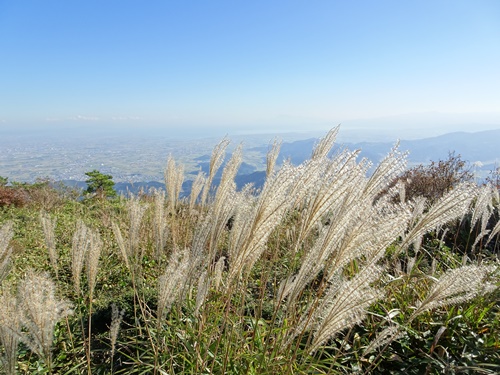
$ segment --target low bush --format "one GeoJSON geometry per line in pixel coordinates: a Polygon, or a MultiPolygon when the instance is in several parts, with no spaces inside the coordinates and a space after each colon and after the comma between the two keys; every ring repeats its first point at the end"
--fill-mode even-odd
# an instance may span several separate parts
{"type": "Polygon", "coordinates": [[[29,196],[28,196],[27,192],[22,189],[16,188],[9,186],[0,186],[0,207],[5,207],[10,206],[21,207],[27,204],[29,200],[29,196]]]}

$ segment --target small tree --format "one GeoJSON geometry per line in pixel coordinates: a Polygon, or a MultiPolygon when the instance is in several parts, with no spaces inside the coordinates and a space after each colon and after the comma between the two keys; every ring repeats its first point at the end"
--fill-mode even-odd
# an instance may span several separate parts
{"type": "Polygon", "coordinates": [[[103,174],[97,170],[92,170],[94,171],[84,173],[89,177],[86,181],[87,187],[85,194],[92,194],[102,199],[107,198],[112,198],[117,196],[116,192],[114,189],[115,184],[112,179],[112,176],[110,175],[103,174]]]}

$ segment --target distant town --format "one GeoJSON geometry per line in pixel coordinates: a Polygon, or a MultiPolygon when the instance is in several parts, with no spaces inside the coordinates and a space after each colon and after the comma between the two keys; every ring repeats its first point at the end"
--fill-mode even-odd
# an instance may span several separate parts
{"type": "MultiPolygon", "coordinates": [[[[55,181],[82,181],[86,179],[85,172],[96,169],[107,174],[111,174],[116,182],[131,183],[157,181],[162,182],[167,159],[170,155],[185,168],[186,180],[192,180],[199,170],[206,168],[213,148],[222,138],[178,139],[171,139],[165,136],[159,137],[120,135],[101,137],[81,136],[63,137],[54,135],[42,137],[0,137],[0,176],[8,177],[9,181],[33,182],[39,179],[49,179],[55,181]]],[[[400,149],[410,151],[409,160],[410,164],[425,163],[446,158],[449,152],[455,152],[475,167],[477,173],[483,176],[490,171],[498,167],[500,156],[496,143],[500,136],[500,129],[473,133],[458,132],[421,140],[401,141],[400,149]]],[[[230,138],[229,154],[238,144],[243,143],[244,163],[240,171],[242,175],[264,170],[266,154],[273,139],[281,137],[275,135],[265,134],[230,138]]],[[[280,160],[289,159],[294,163],[299,163],[308,158],[311,149],[319,138],[307,138],[302,134],[288,135],[281,138],[283,142],[280,160]]],[[[348,143],[338,142],[339,146],[362,150],[361,156],[377,162],[392,148],[394,142],[368,142],[348,143]]]]}

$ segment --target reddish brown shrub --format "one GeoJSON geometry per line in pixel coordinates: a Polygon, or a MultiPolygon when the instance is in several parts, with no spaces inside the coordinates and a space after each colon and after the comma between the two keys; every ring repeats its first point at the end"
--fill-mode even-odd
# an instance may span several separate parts
{"type": "Polygon", "coordinates": [[[27,192],[23,189],[18,187],[4,186],[0,186],[0,207],[9,206],[14,205],[12,206],[20,207],[24,206],[28,203],[29,199],[27,192]]]}
{"type": "Polygon", "coordinates": [[[450,152],[447,160],[433,161],[428,165],[419,165],[406,171],[405,173],[394,181],[392,187],[400,180],[405,184],[406,200],[421,196],[427,198],[430,204],[435,201],[454,188],[454,187],[463,182],[474,182],[474,175],[466,162],[462,160],[460,155],[456,155],[450,152]]]}

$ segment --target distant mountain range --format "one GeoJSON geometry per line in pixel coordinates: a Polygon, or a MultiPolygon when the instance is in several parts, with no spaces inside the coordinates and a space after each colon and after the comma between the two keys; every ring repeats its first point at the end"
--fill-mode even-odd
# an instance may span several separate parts
{"type": "MultiPolygon", "coordinates": [[[[448,158],[449,153],[453,152],[470,163],[476,163],[476,172],[485,176],[490,171],[497,167],[500,162],[500,150],[498,149],[500,141],[500,129],[472,133],[462,132],[455,132],[435,137],[416,140],[401,140],[399,150],[410,152],[408,159],[409,165],[427,164],[431,161],[443,160],[448,158]]],[[[282,164],[284,160],[289,160],[294,164],[299,164],[310,158],[313,148],[319,142],[317,137],[298,141],[283,143],[278,160],[278,165],[282,164]]],[[[388,142],[362,142],[358,143],[345,143],[337,144],[332,152],[338,151],[341,147],[353,150],[361,149],[360,156],[377,163],[384,158],[395,144],[388,142]]],[[[260,171],[253,165],[243,162],[235,181],[239,189],[249,183],[254,184],[257,188],[262,186],[265,180],[265,171],[260,171]]],[[[124,193],[128,192],[136,193],[142,190],[147,191],[151,188],[164,189],[165,185],[159,181],[128,183],[122,182],[116,183],[115,187],[118,192],[124,193]]],[[[210,155],[202,155],[196,159],[200,170],[208,174],[210,155]]],[[[260,153],[264,162],[269,146],[253,147],[249,151],[260,153]]],[[[85,183],[80,181],[62,181],[66,184],[80,188],[85,188],[85,183]]],[[[183,195],[188,195],[191,189],[192,180],[187,180],[183,186],[183,195]]],[[[214,183],[216,186],[220,180],[224,163],[215,178],[214,183]]],[[[229,154],[226,161],[230,158],[229,154]]]]}
{"type": "MultiPolygon", "coordinates": [[[[401,140],[399,148],[403,151],[410,151],[408,161],[412,164],[426,164],[433,160],[435,161],[447,158],[450,151],[461,155],[462,159],[472,163],[479,161],[483,163],[484,167],[493,167],[495,163],[500,162],[500,150],[498,149],[500,141],[500,129],[473,133],[461,132],[450,133],[436,137],[414,140],[401,140]]],[[[282,144],[279,160],[290,159],[292,163],[299,164],[310,157],[314,146],[319,140],[315,138],[282,144]]],[[[382,159],[390,151],[394,144],[389,142],[362,142],[358,143],[342,143],[335,146],[334,151],[344,147],[354,150],[361,149],[360,157],[365,157],[376,163],[382,159]]],[[[261,151],[265,155],[268,147],[259,147],[252,149],[261,151]]]]}

